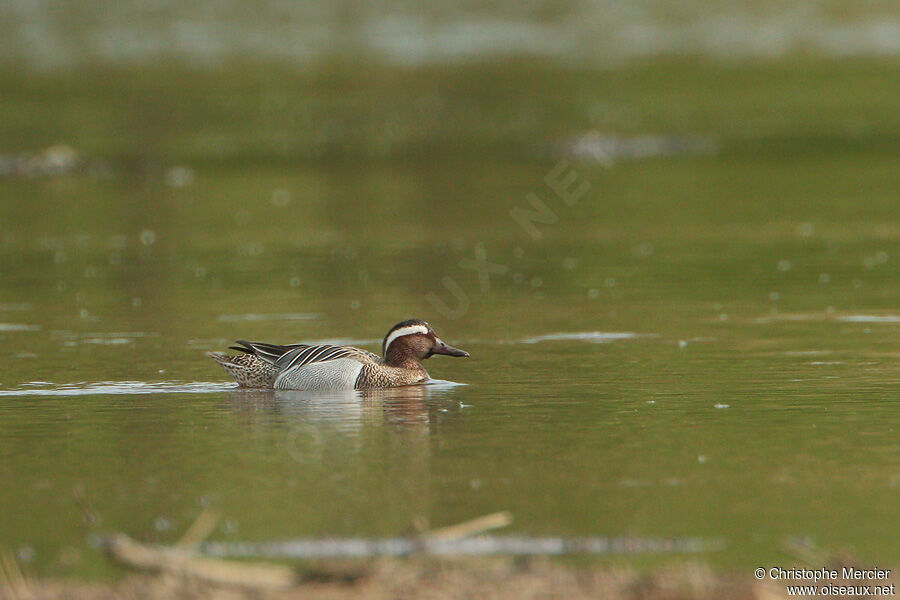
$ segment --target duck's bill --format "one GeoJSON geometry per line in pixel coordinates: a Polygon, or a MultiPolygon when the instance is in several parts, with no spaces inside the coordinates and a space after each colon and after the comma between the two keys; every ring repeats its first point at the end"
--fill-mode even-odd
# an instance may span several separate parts
{"type": "Polygon", "coordinates": [[[439,354],[457,357],[470,357],[469,353],[446,344],[441,341],[438,341],[438,344],[432,351],[433,354],[439,354]]]}

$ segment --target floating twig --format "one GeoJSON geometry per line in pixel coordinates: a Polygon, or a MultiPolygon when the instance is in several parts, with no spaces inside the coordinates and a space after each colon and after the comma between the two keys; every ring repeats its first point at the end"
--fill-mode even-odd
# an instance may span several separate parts
{"type": "Polygon", "coordinates": [[[298,583],[299,579],[293,569],[283,565],[258,563],[248,563],[212,558],[199,557],[192,553],[178,548],[140,544],[124,534],[118,533],[104,537],[104,547],[116,561],[135,568],[164,572],[184,576],[197,578],[211,583],[261,589],[273,589],[290,587],[298,583]]]}
{"type": "Polygon", "coordinates": [[[477,535],[496,529],[505,527],[511,524],[513,520],[512,514],[507,511],[500,511],[453,525],[425,532],[421,535],[424,539],[435,540],[442,540],[447,541],[460,539],[477,535]]]}
{"type": "Polygon", "coordinates": [[[16,558],[7,549],[3,548],[0,551],[0,588],[8,590],[14,600],[30,600],[34,598],[30,588],[23,574],[20,569],[16,558]]]}
{"type": "Polygon", "coordinates": [[[83,484],[79,482],[73,485],[72,492],[75,503],[79,509],[86,524],[92,527],[94,527],[102,523],[102,517],[93,508],[87,499],[85,490],[83,484]]]}
{"type": "Polygon", "coordinates": [[[216,528],[221,517],[221,511],[215,509],[205,508],[200,514],[187,531],[177,543],[175,548],[187,552],[192,552],[196,551],[200,544],[208,538],[216,528]]]}

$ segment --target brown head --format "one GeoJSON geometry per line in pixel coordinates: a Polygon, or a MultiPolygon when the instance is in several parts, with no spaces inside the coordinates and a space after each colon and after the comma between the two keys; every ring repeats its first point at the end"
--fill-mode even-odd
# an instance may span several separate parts
{"type": "Polygon", "coordinates": [[[413,367],[420,364],[424,360],[436,354],[460,357],[469,357],[468,353],[448,345],[439,339],[430,325],[424,321],[417,319],[411,319],[399,323],[390,329],[383,341],[383,353],[385,362],[391,366],[402,366],[413,367]]]}

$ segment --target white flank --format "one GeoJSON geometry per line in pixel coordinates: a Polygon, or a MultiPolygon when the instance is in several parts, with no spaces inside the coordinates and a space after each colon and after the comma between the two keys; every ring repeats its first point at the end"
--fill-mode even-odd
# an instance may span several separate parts
{"type": "Polygon", "coordinates": [[[297,368],[291,368],[279,374],[274,383],[274,389],[279,390],[354,390],[356,380],[363,367],[362,362],[349,358],[341,358],[319,362],[313,362],[297,368]]]}
{"type": "Polygon", "coordinates": [[[423,325],[413,325],[398,329],[392,332],[385,341],[384,352],[386,353],[392,342],[396,340],[397,338],[413,334],[428,334],[428,329],[423,325]]]}

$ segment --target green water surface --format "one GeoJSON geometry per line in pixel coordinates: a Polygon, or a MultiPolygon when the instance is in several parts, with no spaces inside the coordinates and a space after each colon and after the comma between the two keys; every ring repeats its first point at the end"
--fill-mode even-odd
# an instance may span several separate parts
{"type": "Polygon", "coordinates": [[[224,515],[214,540],[261,541],[314,536],[391,536],[410,531],[414,521],[440,527],[502,509],[515,515],[509,534],[704,539],[724,542],[709,560],[741,569],[787,560],[784,545],[796,541],[890,565],[900,561],[900,168],[900,81],[896,61],[797,59],[742,65],[687,60],[638,63],[597,72],[518,62],[409,68],[337,63],[295,70],[272,64],[235,64],[203,72],[176,65],[34,73],[7,68],[0,76],[0,153],[17,156],[65,142],[105,168],[62,177],[0,177],[0,542],[41,573],[89,573],[96,560],[89,534],[119,529],[141,540],[173,542],[207,505],[224,515]],[[427,319],[447,342],[471,352],[471,359],[432,358],[425,365],[436,378],[467,384],[331,401],[235,392],[220,385],[177,388],[185,382],[226,382],[228,377],[203,354],[240,338],[281,343],[339,339],[377,351],[388,327],[411,316],[427,319]],[[713,140],[707,153],[596,161],[563,156],[564,141],[592,130],[625,138],[649,134],[713,140]],[[553,213],[528,230],[509,211],[529,207],[529,193],[539,196],[553,213]],[[560,172],[588,189],[570,206],[546,182],[560,172]]]}

